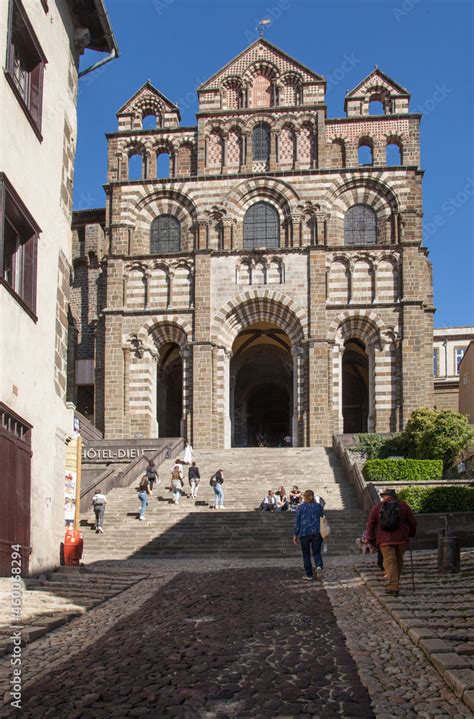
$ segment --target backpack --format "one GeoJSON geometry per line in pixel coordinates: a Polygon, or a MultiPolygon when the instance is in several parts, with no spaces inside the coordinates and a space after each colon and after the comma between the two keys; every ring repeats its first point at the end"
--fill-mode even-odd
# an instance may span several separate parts
{"type": "Polygon", "coordinates": [[[400,510],[398,502],[392,502],[383,502],[379,515],[379,520],[380,528],[384,531],[391,532],[397,530],[400,524],[400,510]]]}
{"type": "Polygon", "coordinates": [[[171,478],[172,480],[176,480],[180,481],[181,480],[181,476],[179,468],[176,466],[175,466],[172,471],[171,478]]]}

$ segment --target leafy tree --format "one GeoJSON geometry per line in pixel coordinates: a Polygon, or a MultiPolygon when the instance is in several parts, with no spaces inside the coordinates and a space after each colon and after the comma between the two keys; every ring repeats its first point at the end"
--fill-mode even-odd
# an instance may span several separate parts
{"type": "Polygon", "coordinates": [[[402,441],[406,456],[414,458],[425,458],[425,456],[420,456],[419,449],[422,439],[426,432],[431,431],[434,427],[437,411],[427,407],[415,410],[411,415],[402,434],[402,441]]]}
{"type": "Polygon", "coordinates": [[[429,422],[418,443],[418,458],[442,459],[445,471],[453,465],[460,454],[474,439],[473,431],[466,417],[450,410],[442,410],[436,412],[433,423],[429,422]]]}

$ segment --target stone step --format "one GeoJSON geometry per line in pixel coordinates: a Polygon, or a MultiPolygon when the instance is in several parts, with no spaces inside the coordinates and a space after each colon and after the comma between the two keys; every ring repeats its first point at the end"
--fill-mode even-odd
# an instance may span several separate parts
{"type": "MultiPolygon", "coordinates": [[[[299,556],[300,550],[289,542],[295,517],[292,512],[271,514],[255,511],[270,487],[275,489],[282,483],[288,492],[295,483],[302,489],[311,486],[325,498],[328,518],[332,528],[330,551],[335,555],[353,551],[355,538],[362,533],[367,514],[359,508],[353,488],[348,483],[332,449],[318,448],[285,448],[279,449],[254,448],[248,449],[213,450],[204,449],[194,454],[201,473],[198,503],[183,495],[179,505],[174,505],[167,487],[175,457],[160,465],[160,484],[146,511],[144,522],[137,522],[139,504],[136,492],[139,477],[128,487],[116,488],[109,493],[103,535],[86,529],[92,525],[92,511],[83,517],[85,544],[84,562],[106,559],[186,556],[265,557],[299,556]],[[214,493],[209,484],[209,477],[222,466],[224,473],[225,510],[213,511],[214,493]]],[[[185,466],[185,492],[189,492],[185,466]]]]}

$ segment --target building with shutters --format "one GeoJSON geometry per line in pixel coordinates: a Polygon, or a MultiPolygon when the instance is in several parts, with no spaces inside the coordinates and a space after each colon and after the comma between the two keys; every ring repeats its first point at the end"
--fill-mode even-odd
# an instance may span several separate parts
{"type": "Polygon", "coordinates": [[[419,137],[420,114],[410,112],[410,93],[376,67],[346,96],[343,116],[328,118],[325,100],[325,79],[261,37],[198,88],[197,126],[182,127],[179,108],[148,81],[117,111],[118,128],[108,134],[106,208],[75,213],[72,308],[78,337],[70,395],[109,438],[170,436],[183,435],[196,447],[251,446],[262,440],[275,447],[288,434],[296,446],[329,445],[333,432],[399,431],[415,407],[433,404],[433,309],[431,267],[422,240],[422,200],[419,137]]]}
{"type": "Polygon", "coordinates": [[[0,4],[0,53],[3,69],[0,78],[0,104],[2,115],[0,134],[0,553],[0,574],[12,573],[11,546],[21,544],[23,573],[58,565],[60,545],[64,538],[64,489],[65,439],[73,430],[73,411],[66,406],[68,318],[68,300],[72,257],[71,228],[73,171],[76,137],[76,109],[79,59],[85,47],[113,56],[117,50],[102,0],[83,0],[57,3],[46,0],[6,0],[0,4]]]}

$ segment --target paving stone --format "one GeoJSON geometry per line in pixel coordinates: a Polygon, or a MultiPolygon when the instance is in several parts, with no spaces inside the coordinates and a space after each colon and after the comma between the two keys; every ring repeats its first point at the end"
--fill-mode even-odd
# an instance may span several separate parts
{"type": "Polygon", "coordinates": [[[457,669],[456,672],[447,669],[444,673],[444,677],[446,681],[452,688],[457,697],[462,697],[465,690],[474,690],[474,670],[470,669],[457,669]]]}
{"type": "Polygon", "coordinates": [[[418,645],[427,655],[436,654],[444,652],[450,652],[450,645],[446,642],[440,639],[436,638],[423,638],[419,641],[418,645]]]}
{"type": "Polygon", "coordinates": [[[420,639],[425,638],[433,637],[435,633],[433,630],[427,627],[421,627],[412,627],[408,629],[408,635],[417,646],[419,643],[420,639]]]}
{"type": "Polygon", "coordinates": [[[460,669],[467,668],[467,663],[465,658],[453,652],[446,652],[448,653],[436,654],[431,654],[431,660],[435,667],[442,673],[446,670],[459,668],[460,669]]]}

